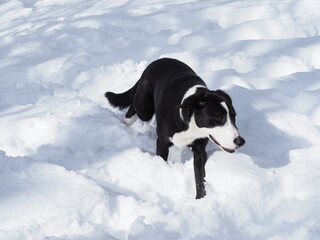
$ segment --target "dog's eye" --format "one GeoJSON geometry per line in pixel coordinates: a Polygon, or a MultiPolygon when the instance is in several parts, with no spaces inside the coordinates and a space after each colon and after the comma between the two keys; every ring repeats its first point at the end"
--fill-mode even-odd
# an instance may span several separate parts
{"type": "Polygon", "coordinates": [[[217,116],[216,120],[218,123],[219,124],[224,124],[226,121],[226,116],[224,115],[222,115],[218,117],[217,116]]]}

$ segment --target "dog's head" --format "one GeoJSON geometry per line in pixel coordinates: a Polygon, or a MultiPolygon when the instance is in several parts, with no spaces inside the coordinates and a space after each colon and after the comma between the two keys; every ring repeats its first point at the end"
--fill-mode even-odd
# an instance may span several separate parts
{"type": "Polygon", "coordinates": [[[241,136],[236,126],[236,113],[233,107],[231,97],[221,90],[211,91],[205,88],[198,88],[197,92],[184,100],[181,106],[183,119],[189,122],[193,116],[197,126],[206,136],[223,150],[232,153],[238,148],[244,145],[245,141],[241,136]]]}

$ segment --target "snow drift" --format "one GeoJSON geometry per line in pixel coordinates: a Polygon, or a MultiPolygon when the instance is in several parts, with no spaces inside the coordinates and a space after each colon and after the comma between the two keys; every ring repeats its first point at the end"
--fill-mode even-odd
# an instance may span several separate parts
{"type": "Polygon", "coordinates": [[[8,0],[0,3],[0,134],[0,239],[167,239],[247,239],[298,239],[318,240],[320,233],[320,61],[320,2],[307,0],[273,1],[203,1],[197,0],[153,1],[71,0],[63,1],[41,0],[8,0]],[[207,179],[207,198],[194,200],[195,191],[192,161],[192,155],[188,149],[181,152],[175,148],[171,149],[168,164],[155,154],[155,122],[143,123],[138,121],[129,127],[122,123],[124,113],[112,108],[102,95],[107,91],[120,92],[132,87],[148,63],[161,57],[173,57],[185,62],[200,75],[211,89],[221,88],[231,95],[238,115],[237,124],[246,139],[246,145],[233,154],[222,152],[212,144],[208,145],[207,179]]]}

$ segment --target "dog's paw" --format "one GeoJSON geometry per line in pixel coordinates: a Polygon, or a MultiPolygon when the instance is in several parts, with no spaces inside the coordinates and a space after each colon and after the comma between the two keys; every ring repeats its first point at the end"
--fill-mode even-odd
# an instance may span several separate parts
{"type": "Polygon", "coordinates": [[[201,188],[203,189],[198,190],[196,195],[196,199],[201,199],[205,197],[206,196],[206,192],[205,188],[201,188]]]}
{"type": "Polygon", "coordinates": [[[137,119],[137,118],[135,115],[130,118],[124,118],[123,123],[124,123],[129,126],[133,124],[137,119]]]}

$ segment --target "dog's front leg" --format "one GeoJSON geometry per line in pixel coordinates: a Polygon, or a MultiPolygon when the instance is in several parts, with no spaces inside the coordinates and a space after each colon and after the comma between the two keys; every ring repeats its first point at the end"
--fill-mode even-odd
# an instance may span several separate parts
{"type": "Polygon", "coordinates": [[[159,138],[158,137],[157,142],[156,154],[160,156],[161,156],[166,162],[168,157],[169,151],[170,143],[166,141],[164,141],[159,138]]]}
{"type": "Polygon", "coordinates": [[[207,138],[203,139],[198,139],[193,142],[191,146],[192,150],[194,154],[194,169],[196,188],[196,199],[198,199],[202,198],[206,195],[205,184],[205,166],[207,159],[207,154],[205,150],[205,148],[208,142],[207,138]]]}

